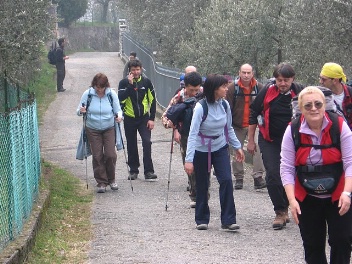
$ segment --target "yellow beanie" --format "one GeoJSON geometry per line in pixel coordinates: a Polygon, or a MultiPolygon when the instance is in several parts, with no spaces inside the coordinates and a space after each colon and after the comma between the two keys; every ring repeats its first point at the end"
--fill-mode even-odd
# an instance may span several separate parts
{"type": "Polygon", "coordinates": [[[336,78],[340,79],[341,78],[343,82],[346,82],[346,76],[343,71],[342,67],[338,64],[330,62],[329,63],[325,63],[322,69],[320,74],[329,78],[336,78]]]}

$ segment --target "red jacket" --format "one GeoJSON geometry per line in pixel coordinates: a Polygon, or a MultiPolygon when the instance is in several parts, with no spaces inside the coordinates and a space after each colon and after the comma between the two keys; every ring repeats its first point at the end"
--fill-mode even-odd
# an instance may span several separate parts
{"type": "MultiPolygon", "coordinates": [[[[321,148],[323,165],[326,165],[341,162],[342,160],[342,155],[340,150],[336,148],[326,148],[322,150],[321,148]]],[[[299,147],[296,154],[295,166],[303,166],[307,165],[307,159],[311,149],[311,147],[299,147]]],[[[307,195],[306,191],[300,183],[296,175],[295,182],[295,196],[299,201],[303,201],[307,195]]],[[[342,192],[344,188],[345,178],[343,173],[340,178],[339,182],[335,190],[332,194],[332,201],[335,201],[339,199],[342,192]]],[[[332,142],[330,135],[330,129],[332,125],[332,122],[327,115],[326,115],[329,120],[328,126],[322,132],[322,136],[321,145],[327,144],[331,144],[332,142]]],[[[310,135],[300,133],[301,137],[301,144],[312,144],[312,141],[310,135]]],[[[341,132],[343,121],[343,119],[339,117],[339,126],[341,132]]]]}
{"type": "MultiPolygon", "coordinates": [[[[258,124],[259,129],[262,134],[264,139],[270,142],[273,140],[270,138],[269,125],[269,120],[270,104],[280,93],[280,91],[275,84],[272,84],[268,89],[265,95],[263,103],[263,110],[262,115],[264,119],[264,125],[262,125],[258,124]]],[[[296,93],[291,88],[290,93],[291,91],[291,96],[292,98],[296,96],[296,93]]]]}

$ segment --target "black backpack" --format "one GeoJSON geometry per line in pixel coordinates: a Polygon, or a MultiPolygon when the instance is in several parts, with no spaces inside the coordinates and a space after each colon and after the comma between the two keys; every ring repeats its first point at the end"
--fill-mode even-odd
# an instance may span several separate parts
{"type": "Polygon", "coordinates": [[[52,44],[47,56],[49,63],[53,65],[56,65],[57,61],[56,51],[57,47],[56,42],[52,42],[52,44]]]}
{"type": "Polygon", "coordinates": [[[301,138],[299,130],[301,125],[300,116],[292,120],[291,125],[291,132],[292,138],[294,142],[295,148],[296,153],[298,149],[298,148],[302,146],[303,147],[313,147],[317,149],[321,149],[330,148],[334,147],[340,150],[341,149],[340,138],[340,127],[339,123],[338,116],[342,116],[334,112],[330,111],[326,111],[329,116],[330,120],[332,121],[332,125],[330,129],[330,135],[332,143],[333,144],[325,145],[303,144],[301,142],[301,138]]]}
{"type": "Polygon", "coordinates": [[[258,83],[255,86],[252,93],[248,94],[240,93],[239,94],[240,88],[238,84],[239,78],[236,78],[234,82],[234,95],[233,108],[236,102],[237,96],[243,97],[248,96],[252,97],[257,96],[259,92],[258,83]]]}
{"type": "MultiPolygon", "coordinates": [[[[185,109],[184,109],[180,120],[182,123],[181,127],[179,129],[180,134],[189,136],[189,132],[193,115],[193,113],[194,107],[197,102],[197,99],[194,97],[192,97],[187,99],[182,103],[185,105],[185,109]]],[[[202,123],[206,120],[208,113],[208,106],[206,102],[206,99],[203,98],[198,101],[201,104],[203,108],[203,112],[202,123]]],[[[227,112],[227,105],[225,101],[223,99],[222,104],[226,112],[227,112]]]]}

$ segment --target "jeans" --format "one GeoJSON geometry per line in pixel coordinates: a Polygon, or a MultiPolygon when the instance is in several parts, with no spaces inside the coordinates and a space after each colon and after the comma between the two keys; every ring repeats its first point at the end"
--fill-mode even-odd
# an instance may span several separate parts
{"type": "MultiPolygon", "coordinates": [[[[228,147],[227,145],[220,149],[211,153],[211,162],[215,170],[217,179],[220,185],[219,192],[221,211],[221,225],[228,225],[236,223],[236,212],[233,194],[233,187],[229,157],[228,147]]],[[[197,194],[196,198],[195,219],[197,225],[202,224],[208,224],[210,219],[210,212],[208,204],[209,173],[208,170],[208,152],[203,152],[195,151],[195,155],[193,161],[196,178],[196,190],[197,194]]]]}

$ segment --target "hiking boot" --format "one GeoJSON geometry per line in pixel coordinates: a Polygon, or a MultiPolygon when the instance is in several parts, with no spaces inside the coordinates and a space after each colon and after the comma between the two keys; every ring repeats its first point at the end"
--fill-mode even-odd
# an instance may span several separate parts
{"type": "Polygon", "coordinates": [[[285,225],[286,227],[286,215],[285,211],[275,211],[276,215],[276,216],[273,222],[272,226],[274,230],[281,230],[285,225]]]}
{"type": "Polygon", "coordinates": [[[235,181],[235,184],[234,189],[236,190],[243,189],[243,179],[239,179],[235,181]]]}
{"type": "Polygon", "coordinates": [[[128,175],[128,180],[136,180],[138,176],[138,174],[136,173],[130,173],[129,177],[128,175]]]}
{"type": "Polygon", "coordinates": [[[97,193],[105,193],[106,191],[106,186],[102,185],[100,186],[98,186],[97,193]]]}
{"type": "Polygon", "coordinates": [[[254,179],[254,189],[262,189],[266,187],[266,183],[264,179],[262,179],[264,178],[260,176],[260,177],[254,179]]]}
{"type": "Polygon", "coordinates": [[[149,172],[145,174],[145,180],[150,180],[157,179],[157,175],[156,174],[152,172],[149,172]]]}
{"type": "Polygon", "coordinates": [[[286,223],[290,223],[289,213],[288,212],[288,207],[285,211],[285,221],[286,223]]]}
{"type": "Polygon", "coordinates": [[[240,229],[240,226],[237,224],[232,224],[228,225],[221,225],[221,229],[226,231],[226,230],[230,231],[234,231],[240,229]]]}
{"type": "Polygon", "coordinates": [[[190,208],[195,208],[196,206],[196,202],[195,201],[191,201],[190,204],[190,208]]]}
{"type": "Polygon", "coordinates": [[[208,225],[206,224],[200,224],[196,226],[196,229],[199,230],[207,230],[208,229],[208,225]]]}
{"type": "Polygon", "coordinates": [[[118,190],[118,188],[117,183],[113,182],[114,183],[110,183],[110,186],[111,190],[118,190]]]}

